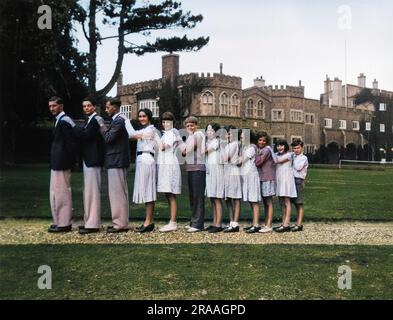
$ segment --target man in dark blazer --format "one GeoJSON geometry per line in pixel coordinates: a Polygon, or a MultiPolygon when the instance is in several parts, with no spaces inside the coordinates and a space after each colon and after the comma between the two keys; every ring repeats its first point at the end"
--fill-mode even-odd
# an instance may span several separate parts
{"type": "Polygon", "coordinates": [[[82,148],[84,183],[83,199],[84,205],[84,225],[79,227],[79,234],[86,234],[98,232],[101,226],[101,173],[104,162],[104,141],[100,132],[100,125],[97,123],[103,119],[96,113],[96,108],[94,100],[88,97],[84,99],[82,104],[84,113],[86,117],[85,123],[83,127],[75,127],[75,131],[82,148]]]}
{"type": "Polygon", "coordinates": [[[50,154],[50,167],[51,171],[50,182],[50,203],[53,220],[53,224],[48,228],[48,232],[55,233],[72,231],[72,205],[71,182],[71,170],[75,165],[76,143],[73,128],[75,124],[71,118],[64,113],[63,109],[64,107],[62,98],[56,97],[51,97],[48,104],[50,113],[55,117],[54,121],[53,138],[50,154]]]}
{"type": "Polygon", "coordinates": [[[129,138],[125,124],[125,119],[120,113],[121,101],[115,98],[110,100],[106,104],[106,112],[111,118],[111,122],[108,128],[105,124],[103,120],[99,120],[100,130],[105,142],[105,158],[104,165],[108,172],[108,188],[113,226],[108,227],[107,232],[112,233],[124,232],[128,231],[129,211],[128,189],[127,180],[127,170],[130,164],[129,138]]]}

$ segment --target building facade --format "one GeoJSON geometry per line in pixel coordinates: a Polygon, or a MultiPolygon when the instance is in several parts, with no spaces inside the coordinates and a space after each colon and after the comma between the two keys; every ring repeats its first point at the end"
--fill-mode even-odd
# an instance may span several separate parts
{"type": "MultiPolygon", "coordinates": [[[[305,152],[311,156],[316,154],[318,149],[326,149],[327,157],[324,162],[336,163],[341,156],[350,159],[359,159],[359,149],[370,148],[366,132],[370,130],[377,111],[374,104],[368,101],[356,105],[356,97],[366,86],[366,78],[362,73],[358,79],[358,85],[343,85],[338,78],[331,80],[327,77],[325,81],[325,89],[319,100],[305,98],[304,87],[299,80],[299,86],[268,86],[262,77],[256,78],[252,87],[243,89],[241,77],[222,74],[222,64],[219,73],[201,73],[179,74],[179,56],[175,54],[162,56],[162,75],[160,79],[125,85],[120,76],[117,87],[117,94],[122,102],[122,112],[130,118],[136,119],[137,110],[148,107],[156,118],[168,109],[163,102],[166,88],[172,88],[171,94],[177,96],[176,101],[180,104],[178,111],[182,119],[192,114],[198,117],[202,128],[212,121],[224,125],[232,124],[238,127],[266,131],[273,137],[273,142],[281,138],[290,141],[299,137],[305,142],[305,152]]],[[[373,94],[393,99],[393,92],[378,89],[378,83],[375,79],[371,90],[373,94]]],[[[386,130],[393,130],[392,126],[386,130]]]]}

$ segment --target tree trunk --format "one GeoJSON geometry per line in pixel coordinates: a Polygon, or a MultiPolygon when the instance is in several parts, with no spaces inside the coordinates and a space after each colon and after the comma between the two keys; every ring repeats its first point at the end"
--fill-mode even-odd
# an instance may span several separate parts
{"type": "Polygon", "coordinates": [[[89,94],[95,97],[96,95],[96,87],[97,67],[96,63],[97,55],[97,47],[96,24],[96,16],[97,4],[96,0],[90,0],[89,11],[89,44],[88,67],[88,84],[89,94]]]}

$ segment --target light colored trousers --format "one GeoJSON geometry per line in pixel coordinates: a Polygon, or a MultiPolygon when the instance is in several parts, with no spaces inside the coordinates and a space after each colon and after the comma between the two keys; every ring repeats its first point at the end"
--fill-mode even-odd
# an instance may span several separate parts
{"type": "Polygon", "coordinates": [[[84,203],[84,224],[85,228],[97,228],[97,229],[101,227],[101,167],[87,167],[83,162],[84,186],[84,191],[83,195],[84,203]]]}
{"type": "Polygon", "coordinates": [[[114,228],[119,229],[123,229],[128,228],[129,216],[129,201],[127,179],[127,169],[119,168],[114,168],[112,169],[108,169],[108,189],[110,204],[111,209],[112,221],[114,228]]]}
{"type": "Polygon", "coordinates": [[[51,209],[53,221],[53,224],[59,227],[65,227],[71,225],[72,215],[72,206],[71,179],[71,170],[57,171],[59,170],[51,170],[50,183],[50,193],[49,191],[51,209]]]}

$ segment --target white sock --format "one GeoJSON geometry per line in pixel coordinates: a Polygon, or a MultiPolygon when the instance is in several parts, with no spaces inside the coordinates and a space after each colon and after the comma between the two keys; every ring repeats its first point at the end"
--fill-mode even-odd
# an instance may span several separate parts
{"type": "Polygon", "coordinates": [[[237,222],[231,222],[230,226],[234,227],[238,227],[239,225],[239,223],[237,222]]]}

